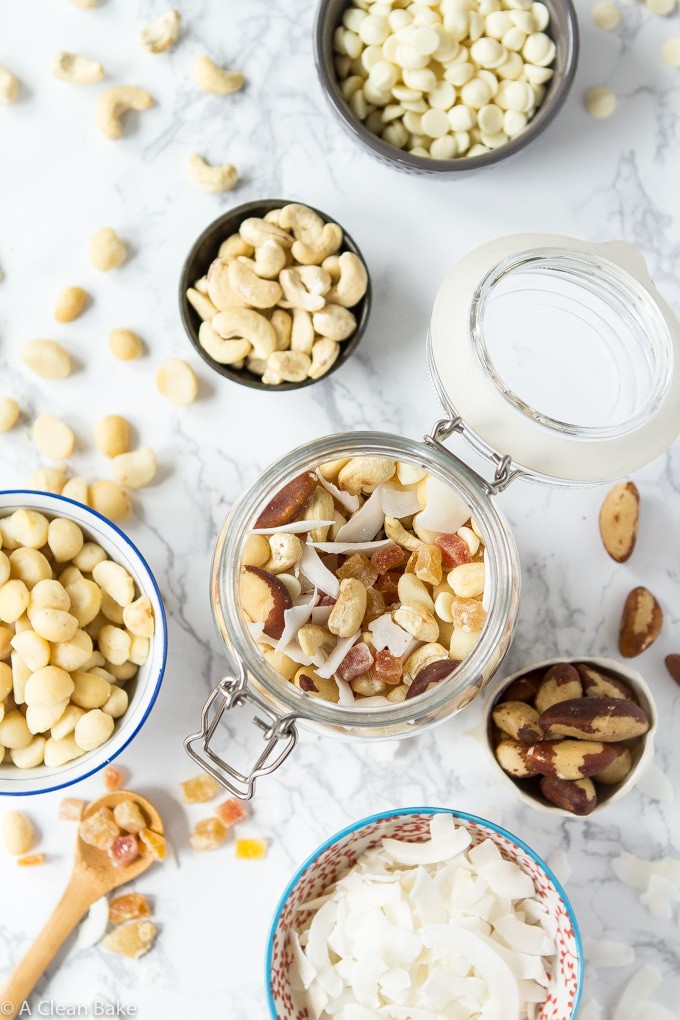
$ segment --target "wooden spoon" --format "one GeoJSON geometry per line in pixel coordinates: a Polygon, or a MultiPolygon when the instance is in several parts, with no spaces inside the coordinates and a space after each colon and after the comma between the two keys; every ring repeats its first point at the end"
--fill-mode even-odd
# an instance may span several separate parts
{"type": "MultiPolygon", "coordinates": [[[[14,1018],[66,939],[88,911],[91,905],[102,896],[137,877],[150,867],[155,859],[149,854],[139,857],[126,866],[115,867],[107,852],[85,843],[78,835],[74,865],[69,883],[57,907],[29,950],[10,976],[7,985],[0,993],[3,1017],[14,1018]]],[[[136,793],[117,791],[108,794],[89,804],[82,817],[87,818],[102,808],[112,809],[123,801],[134,801],[144,814],[150,829],[159,834],[163,835],[163,825],[160,815],[151,803],[136,793]]]]}

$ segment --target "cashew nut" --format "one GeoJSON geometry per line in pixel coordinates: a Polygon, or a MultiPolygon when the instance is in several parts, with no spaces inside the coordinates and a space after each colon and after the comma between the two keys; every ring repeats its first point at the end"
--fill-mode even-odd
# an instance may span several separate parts
{"type": "Polygon", "coordinates": [[[51,71],[54,76],[69,83],[80,84],[96,83],[104,78],[104,70],[102,65],[94,60],[63,50],[57,52],[52,59],[51,66],[51,71]]]}
{"type": "Polygon", "coordinates": [[[277,308],[272,314],[270,321],[275,331],[277,338],[277,350],[288,350],[290,346],[292,327],[292,320],[290,315],[284,310],[277,308]]]}
{"type": "Polygon", "coordinates": [[[269,321],[261,314],[251,309],[246,309],[241,307],[225,310],[218,313],[212,321],[212,327],[219,336],[226,340],[236,338],[248,340],[252,346],[254,357],[265,360],[275,351],[277,340],[275,330],[269,321]]]}
{"type": "MultiPolygon", "coordinates": [[[[340,488],[353,495],[357,495],[361,493],[371,493],[381,484],[392,478],[395,472],[395,462],[386,458],[367,456],[358,456],[350,459],[340,470],[338,474],[337,483],[340,488]]],[[[386,522],[392,520],[392,518],[386,518],[386,522]]]]}
{"type": "Polygon", "coordinates": [[[368,278],[364,263],[353,253],[348,251],[342,253],[338,259],[338,266],[340,273],[339,279],[328,295],[327,302],[350,308],[357,304],[366,293],[368,278]]]}
{"type": "Polygon", "coordinates": [[[339,595],[331,611],[327,624],[330,632],[340,637],[349,637],[356,633],[360,626],[366,610],[367,600],[366,588],[360,581],[354,578],[341,579],[339,595]]]}
{"type": "Polygon", "coordinates": [[[223,192],[231,190],[237,183],[239,179],[238,171],[232,163],[226,163],[222,165],[211,165],[199,154],[193,151],[188,158],[187,165],[189,176],[198,185],[214,192],[223,192]]]}
{"type": "Polygon", "coordinates": [[[292,308],[300,308],[310,312],[318,312],[324,308],[325,300],[323,296],[317,293],[311,293],[305,285],[298,268],[285,268],[280,274],[279,281],[286,299],[292,308]]]}
{"type": "Polygon", "coordinates": [[[243,307],[243,299],[232,287],[229,281],[228,263],[219,258],[212,262],[207,274],[208,286],[208,296],[213,305],[220,311],[243,307]]]}
{"type": "Polygon", "coordinates": [[[245,79],[242,73],[226,70],[215,64],[209,56],[201,55],[196,60],[194,66],[195,79],[199,87],[205,91],[221,95],[227,95],[238,91],[243,87],[245,79]]]}
{"type": "Polygon", "coordinates": [[[246,357],[246,369],[256,375],[263,376],[267,369],[266,360],[253,355],[246,357]]]}
{"type": "Polygon", "coordinates": [[[100,129],[107,138],[116,140],[121,137],[123,133],[122,117],[127,110],[142,111],[151,108],[154,104],[154,99],[147,91],[139,87],[131,85],[120,85],[108,89],[99,98],[97,105],[97,122],[100,129]]]}
{"type": "Polygon", "coordinates": [[[231,235],[222,242],[218,252],[218,258],[228,262],[240,256],[251,257],[254,253],[254,248],[243,239],[240,234],[236,233],[231,235]]]}
{"type": "Polygon", "coordinates": [[[257,308],[271,308],[282,299],[282,290],[279,283],[261,278],[245,263],[237,259],[228,264],[228,277],[230,285],[242,297],[242,303],[257,308]]]}
{"type": "Polygon", "coordinates": [[[70,0],[74,5],[79,7],[83,9],[93,9],[98,6],[99,0],[70,0]]]}
{"type": "Polygon", "coordinates": [[[256,250],[255,254],[254,269],[258,276],[267,279],[276,279],[282,269],[286,266],[287,258],[286,253],[279,243],[279,242],[273,239],[265,240],[256,250]]]}
{"type": "Polygon", "coordinates": [[[279,377],[279,381],[301,382],[307,378],[311,360],[309,356],[301,352],[289,351],[274,351],[267,360],[267,371],[279,377]]]}
{"type": "Polygon", "coordinates": [[[308,376],[313,379],[319,379],[328,372],[337,359],[340,352],[340,346],[336,341],[324,338],[318,340],[313,344],[311,354],[311,364],[308,372],[308,376]]]}
{"type": "Polygon", "coordinates": [[[301,541],[296,535],[282,532],[270,536],[269,543],[271,550],[271,557],[263,568],[273,574],[283,573],[291,568],[301,559],[303,549],[301,541]]]}
{"type": "Polygon", "coordinates": [[[251,343],[244,339],[223,339],[213,328],[209,322],[202,322],[198,335],[200,345],[212,359],[221,364],[235,364],[251,352],[251,343]]]}
{"type": "MultiPolygon", "coordinates": [[[[330,492],[321,485],[317,485],[316,489],[306,507],[304,513],[303,520],[332,520],[335,509],[333,498],[330,492]]],[[[317,542],[326,542],[330,526],[325,525],[311,530],[309,534],[312,541],[317,542]]]]}
{"type": "Polygon", "coordinates": [[[436,642],[439,635],[439,625],[433,613],[420,603],[402,604],[393,614],[394,622],[418,640],[426,642],[436,642]]]}
{"type": "Polygon", "coordinates": [[[281,227],[291,230],[297,240],[307,244],[316,242],[324,229],[324,221],[313,209],[301,204],[289,204],[281,209],[278,222],[281,227]]]}
{"type": "Polygon", "coordinates": [[[0,105],[8,105],[16,100],[18,96],[20,88],[20,82],[13,73],[5,67],[0,66],[0,105]]]}
{"type": "Polygon", "coordinates": [[[315,313],[312,319],[315,331],[326,338],[338,341],[345,340],[356,331],[356,319],[352,312],[338,304],[326,304],[323,308],[315,313]]]}
{"type": "Polygon", "coordinates": [[[314,340],[315,334],[310,313],[303,309],[295,308],[293,311],[293,321],[291,333],[291,341],[290,345],[292,350],[302,352],[308,354],[313,351],[314,340]]]}
{"type": "Polygon", "coordinates": [[[414,679],[421,670],[432,662],[449,659],[449,653],[443,646],[438,643],[431,642],[423,645],[416,649],[404,662],[404,679],[414,679]]]}
{"type": "Polygon", "coordinates": [[[307,265],[319,265],[330,255],[336,253],[342,244],[343,236],[341,227],[334,223],[326,223],[318,237],[313,241],[306,242],[301,240],[294,241],[292,247],[293,257],[300,263],[307,265]]]}
{"type": "Polygon", "coordinates": [[[196,311],[203,321],[210,321],[219,310],[213,304],[209,297],[193,288],[189,288],[186,293],[187,300],[196,311]]]}
{"type": "Polygon", "coordinates": [[[307,265],[296,268],[304,287],[311,293],[326,297],[330,289],[332,281],[329,273],[319,266],[313,265],[307,265]]]}
{"type": "Polygon", "coordinates": [[[400,521],[394,518],[386,517],[384,526],[387,537],[400,546],[412,552],[417,551],[423,543],[405,530],[400,521]]]}
{"type": "Polygon", "coordinates": [[[140,41],[146,50],[155,54],[164,52],[173,46],[179,35],[181,20],[180,14],[176,9],[171,9],[155,19],[140,30],[140,41]]]}
{"type": "Polygon", "coordinates": [[[340,261],[340,257],[337,255],[331,255],[324,259],[321,265],[330,275],[333,285],[337,284],[341,274],[340,261]]]}
{"type": "Polygon", "coordinates": [[[277,226],[282,226],[280,221],[282,209],[280,208],[274,208],[265,214],[264,219],[267,222],[275,224],[277,226]]]}
{"type": "Polygon", "coordinates": [[[89,258],[94,267],[103,272],[108,271],[120,265],[126,260],[127,250],[125,243],[111,227],[105,227],[96,232],[91,241],[89,251],[89,258]]]}
{"type": "Polygon", "coordinates": [[[290,249],[293,242],[292,237],[286,231],[275,224],[257,217],[250,217],[243,221],[240,227],[239,232],[244,241],[256,248],[267,240],[274,239],[285,249],[290,249]]]}

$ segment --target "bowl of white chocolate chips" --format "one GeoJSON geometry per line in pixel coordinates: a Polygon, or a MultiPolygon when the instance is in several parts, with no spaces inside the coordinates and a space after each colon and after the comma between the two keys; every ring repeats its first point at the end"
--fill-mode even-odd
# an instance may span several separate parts
{"type": "Polygon", "coordinates": [[[23,795],[51,791],[76,782],[97,771],[121,752],[143,725],[157,697],[165,666],[167,645],[165,618],[160,594],[151,571],[137,549],[117,527],[90,508],[53,494],[19,491],[0,494],[0,794],[23,795]]]}
{"type": "Polygon", "coordinates": [[[398,0],[388,3],[359,0],[322,0],[318,10],[315,34],[315,58],[321,85],[336,115],[355,140],[383,161],[405,171],[419,173],[447,173],[476,170],[496,163],[524,148],[548,126],[565,102],[575,74],[579,47],[577,18],[570,0],[430,0],[414,3],[398,0]]]}

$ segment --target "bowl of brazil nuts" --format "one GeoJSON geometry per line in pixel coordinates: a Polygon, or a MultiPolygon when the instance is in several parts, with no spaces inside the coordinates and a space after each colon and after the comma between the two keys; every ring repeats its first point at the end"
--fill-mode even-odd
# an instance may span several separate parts
{"type": "Polygon", "coordinates": [[[325,213],[303,204],[271,198],[241,205],[213,221],[196,240],[183,266],[179,290],[180,312],[187,335],[200,356],[219,374],[243,385],[262,390],[290,390],[312,385],[340,367],[352,355],[366,328],[371,302],[370,282],[364,261],[353,239],[325,213]]]}
{"type": "Polygon", "coordinates": [[[166,662],[167,634],[163,605],[156,581],[140,552],[117,527],[94,510],[65,497],[42,492],[12,491],[0,493],[0,795],[26,795],[53,791],[79,781],[101,769],[126,747],[147,719],[158,694],[166,662]]]}
{"type": "Polygon", "coordinates": [[[377,158],[401,170],[416,173],[450,173],[475,170],[495,164],[521,150],[546,129],[565,102],[575,74],[579,46],[577,18],[570,0],[430,0],[426,3],[372,3],[365,0],[322,0],[318,9],[315,32],[315,59],[321,86],[336,116],[354,139],[377,158]]]}
{"type": "Polygon", "coordinates": [[[632,790],[652,763],[658,715],[650,688],[640,674],[627,665],[609,659],[581,657],[546,660],[513,674],[492,695],[486,707],[486,743],[496,771],[524,802],[537,809],[568,816],[586,816],[600,811],[632,790]]]}

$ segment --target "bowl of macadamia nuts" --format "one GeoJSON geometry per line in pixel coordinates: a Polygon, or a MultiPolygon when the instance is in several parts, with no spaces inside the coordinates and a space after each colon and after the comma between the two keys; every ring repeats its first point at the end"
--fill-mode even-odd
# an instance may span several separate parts
{"type": "Polygon", "coordinates": [[[273,199],[244,204],[223,215],[207,227],[194,244],[182,270],[179,295],[182,320],[189,339],[204,361],[225,377],[246,386],[264,390],[291,390],[314,384],[338,368],[350,357],[364,333],[370,310],[370,282],[364,260],[352,238],[327,215],[305,204],[273,199]]]}
{"type": "Polygon", "coordinates": [[[159,590],[148,565],[131,541],[112,523],[93,510],[67,498],[43,492],[13,491],[0,493],[0,795],[23,795],[47,792],[75,783],[99,770],[123,750],[143,725],[157,697],[165,667],[167,648],[166,621],[159,590]]]}
{"type": "Polygon", "coordinates": [[[497,163],[524,148],[548,126],[565,102],[575,74],[578,54],[578,26],[571,0],[435,0],[413,3],[403,0],[386,3],[363,0],[322,0],[318,9],[315,33],[315,59],[321,85],[337,117],[355,140],[380,160],[409,173],[451,173],[476,170],[497,163]]]}
{"type": "Polygon", "coordinates": [[[496,771],[524,802],[535,808],[567,816],[586,816],[596,813],[630,792],[652,763],[658,714],[648,684],[630,666],[605,658],[548,659],[512,675],[491,696],[486,713],[486,742],[496,771]]]}

